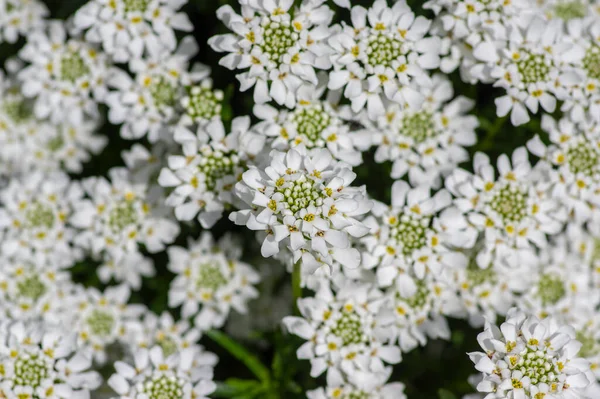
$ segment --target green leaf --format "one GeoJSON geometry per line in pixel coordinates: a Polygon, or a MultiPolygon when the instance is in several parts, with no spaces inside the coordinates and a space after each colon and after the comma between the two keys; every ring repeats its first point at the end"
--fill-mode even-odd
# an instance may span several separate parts
{"type": "Polygon", "coordinates": [[[237,342],[222,332],[215,330],[208,330],[205,334],[214,341],[229,352],[233,356],[242,362],[260,381],[264,383],[270,381],[270,372],[268,368],[262,364],[260,360],[242,345],[237,342]]]}
{"type": "Polygon", "coordinates": [[[439,399],[457,399],[455,395],[449,391],[444,389],[439,389],[438,391],[439,399]]]}

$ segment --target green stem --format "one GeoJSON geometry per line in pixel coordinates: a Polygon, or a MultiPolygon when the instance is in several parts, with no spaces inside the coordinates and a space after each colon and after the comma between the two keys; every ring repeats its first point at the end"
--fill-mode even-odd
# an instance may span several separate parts
{"type": "Polygon", "coordinates": [[[507,116],[501,118],[497,118],[493,124],[488,120],[480,117],[480,125],[487,133],[484,139],[480,141],[479,145],[477,147],[477,151],[484,151],[488,150],[493,147],[495,138],[502,129],[502,128],[509,117],[507,116]]]}
{"type": "Polygon", "coordinates": [[[261,382],[266,383],[270,382],[270,371],[259,359],[243,346],[225,334],[217,330],[210,330],[205,332],[206,335],[226,350],[233,356],[244,364],[261,382]]]}
{"type": "Polygon", "coordinates": [[[294,305],[294,310],[297,315],[298,313],[298,300],[302,298],[302,291],[301,282],[302,278],[301,273],[301,259],[295,263],[293,268],[292,275],[292,289],[294,305]]]}

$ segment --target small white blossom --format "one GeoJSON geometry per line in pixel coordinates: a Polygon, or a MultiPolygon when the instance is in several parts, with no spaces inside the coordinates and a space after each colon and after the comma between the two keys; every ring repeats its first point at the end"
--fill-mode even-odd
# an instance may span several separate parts
{"type": "Polygon", "coordinates": [[[37,398],[58,399],[85,398],[101,384],[102,378],[97,372],[88,370],[92,367],[92,359],[77,350],[75,339],[69,331],[57,329],[48,329],[40,324],[26,324],[19,322],[15,323],[4,323],[0,328],[0,387],[0,391],[6,398],[37,398]]]}
{"type": "Polygon", "coordinates": [[[330,152],[325,149],[318,149],[308,152],[304,146],[299,146],[285,153],[276,151],[271,152],[271,164],[264,169],[252,167],[242,175],[243,181],[236,185],[236,189],[241,199],[247,204],[246,208],[231,214],[230,219],[239,225],[246,225],[249,229],[267,232],[261,248],[262,256],[269,257],[277,254],[282,246],[292,251],[294,263],[302,259],[303,272],[309,274],[324,264],[331,265],[334,260],[351,267],[360,265],[360,253],[355,249],[350,247],[350,236],[359,237],[367,234],[368,228],[354,217],[368,213],[372,205],[360,188],[350,186],[356,175],[346,164],[334,161],[330,152]]]}
{"type": "Polygon", "coordinates": [[[326,41],[330,34],[329,25],[334,14],[323,0],[304,0],[297,9],[291,10],[294,0],[276,0],[270,1],[250,0],[242,4],[242,15],[238,15],[229,5],[223,6],[217,10],[217,17],[222,20],[233,33],[215,36],[209,39],[209,44],[215,51],[230,53],[220,60],[220,64],[232,70],[248,70],[236,75],[241,84],[241,92],[254,87],[254,100],[258,105],[272,100],[291,109],[296,105],[296,92],[303,83],[318,84],[315,69],[327,69],[331,65],[327,57],[329,50],[326,41]]]}
{"type": "Polygon", "coordinates": [[[187,249],[176,246],[169,247],[168,252],[170,261],[168,266],[171,271],[177,275],[171,284],[169,291],[169,307],[182,306],[182,314],[184,318],[194,317],[195,325],[202,330],[222,327],[226,321],[232,308],[238,312],[243,314],[247,312],[247,302],[258,296],[258,292],[254,286],[258,283],[260,278],[257,272],[249,265],[239,260],[241,253],[235,250],[236,245],[241,245],[238,241],[232,242],[232,237],[228,235],[224,236],[218,243],[214,242],[210,233],[204,233],[198,242],[190,241],[187,249]]]}
{"type": "Polygon", "coordinates": [[[187,398],[206,399],[216,389],[216,385],[213,381],[212,357],[209,364],[197,363],[199,353],[197,348],[189,348],[165,357],[161,348],[156,346],[150,349],[143,348],[136,351],[133,365],[120,361],[114,363],[117,373],[112,375],[108,381],[109,386],[119,395],[118,399],[138,399],[187,398]]]}
{"type": "Polygon", "coordinates": [[[104,101],[107,90],[106,84],[109,62],[107,56],[88,43],[76,38],[68,38],[66,29],[62,23],[58,21],[50,22],[46,29],[33,31],[28,37],[27,45],[19,52],[19,57],[30,64],[19,72],[18,77],[23,82],[22,91],[26,97],[35,98],[34,113],[39,118],[49,117],[55,124],[67,120],[77,126],[84,120],[84,116],[98,117],[98,102],[104,101]]]}
{"type": "Polygon", "coordinates": [[[352,378],[350,382],[343,374],[336,370],[328,374],[327,379],[327,387],[307,392],[307,399],[336,399],[340,398],[347,399],[353,398],[368,399],[406,399],[404,392],[404,384],[398,382],[392,383],[386,383],[392,372],[392,367],[386,367],[382,372],[375,374],[369,374],[368,378],[352,378]]]}
{"type": "Polygon", "coordinates": [[[4,42],[15,43],[20,36],[27,36],[31,31],[43,26],[45,18],[49,15],[49,11],[45,4],[41,1],[35,0],[0,0],[0,43],[4,42]]]}
{"type": "Polygon", "coordinates": [[[514,308],[509,312],[506,322],[499,328],[486,322],[485,331],[479,334],[478,341],[484,352],[474,352],[469,354],[477,370],[483,374],[483,379],[477,386],[477,391],[487,393],[486,398],[533,399],[544,397],[561,399],[585,397],[584,390],[594,379],[589,367],[589,363],[583,359],[575,357],[581,348],[581,343],[575,339],[575,333],[572,327],[562,325],[552,318],[548,318],[541,321],[514,308]]]}
{"type": "Polygon", "coordinates": [[[166,246],[174,241],[179,232],[179,226],[169,219],[161,215],[161,209],[155,205],[157,200],[148,197],[147,184],[133,181],[126,168],[114,168],[108,171],[110,181],[103,177],[91,177],[83,180],[82,185],[89,198],[83,199],[78,203],[76,212],[70,220],[74,225],[82,230],[77,239],[77,243],[97,257],[106,253],[117,262],[121,262],[121,257],[126,254],[139,251],[139,245],[143,245],[148,252],[155,253],[164,250],[166,246]]]}
{"type": "Polygon", "coordinates": [[[432,85],[424,87],[413,84],[409,85],[426,97],[421,107],[415,108],[393,104],[387,107],[385,114],[377,118],[375,123],[369,121],[366,115],[360,118],[366,128],[361,132],[357,133],[360,137],[361,148],[376,146],[375,161],[379,163],[387,161],[393,162],[391,173],[391,178],[400,179],[407,174],[412,185],[429,184],[439,187],[441,179],[450,172],[459,164],[468,160],[469,156],[464,147],[473,145],[476,141],[475,129],[479,126],[475,116],[465,114],[475,106],[472,101],[462,96],[455,97],[451,82],[441,75],[433,75],[432,85]]]}
{"type": "Polygon", "coordinates": [[[414,80],[425,83],[430,80],[425,70],[437,68],[439,64],[440,38],[426,36],[432,22],[422,16],[416,16],[404,0],[398,1],[390,8],[385,0],[376,0],[368,10],[360,6],[354,6],[351,11],[352,17],[352,25],[343,24],[328,41],[333,50],[331,58],[334,70],[330,74],[328,88],[333,90],[344,89],[344,96],[351,101],[353,111],[358,112],[366,106],[370,117],[374,118],[385,113],[383,98],[396,102],[402,105],[406,103],[416,109],[425,97],[408,84],[414,80]]]}
{"type": "Polygon", "coordinates": [[[174,51],[177,43],[175,30],[188,32],[194,28],[186,14],[178,11],[188,0],[93,0],[86,3],[75,13],[74,22],[76,27],[86,31],[85,39],[92,43],[101,43],[105,52],[113,57],[115,61],[121,63],[140,58],[144,55],[154,56],[163,51],[174,51]]]}
{"type": "Polygon", "coordinates": [[[185,96],[186,89],[203,79],[209,75],[209,69],[201,64],[196,64],[188,71],[189,60],[197,53],[197,46],[191,37],[184,39],[175,53],[161,53],[151,58],[145,59],[134,59],[129,64],[133,77],[126,71],[118,68],[112,68],[108,83],[112,90],[106,95],[106,102],[109,107],[109,121],[114,124],[122,124],[120,132],[122,137],[126,139],[138,139],[147,135],[151,143],[171,134],[168,126],[177,123],[183,112],[180,99],[185,96]]]}

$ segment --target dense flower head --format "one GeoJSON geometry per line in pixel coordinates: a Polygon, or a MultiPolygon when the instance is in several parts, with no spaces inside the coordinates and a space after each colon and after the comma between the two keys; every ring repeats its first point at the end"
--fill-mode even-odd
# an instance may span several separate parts
{"type": "Polygon", "coordinates": [[[488,156],[482,153],[474,154],[474,174],[461,169],[456,170],[446,179],[446,187],[456,198],[453,203],[460,212],[453,215],[453,219],[448,219],[448,227],[464,237],[464,246],[470,247],[475,244],[477,235],[482,235],[485,240],[483,250],[477,255],[477,264],[484,269],[495,259],[502,259],[510,264],[529,263],[536,262],[535,248],[542,248],[547,245],[548,235],[556,234],[562,229],[566,215],[562,206],[549,195],[551,186],[543,173],[533,173],[525,147],[519,147],[512,155],[511,160],[505,153],[499,157],[497,163],[497,174],[488,156]],[[470,222],[466,224],[458,219],[460,213],[470,222]]]}
{"type": "Polygon", "coordinates": [[[92,367],[92,360],[77,349],[75,340],[71,333],[64,329],[47,329],[42,324],[15,322],[5,322],[0,325],[0,386],[0,391],[6,398],[25,398],[29,399],[58,398],[64,399],[89,397],[90,392],[99,387],[102,380],[97,372],[88,370],[92,367]]]}
{"type": "Polygon", "coordinates": [[[285,152],[272,151],[272,162],[264,168],[252,167],[242,175],[242,181],[236,185],[236,190],[248,208],[232,213],[230,219],[253,230],[266,231],[267,235],[263,242],[261,250],[263,256],[269,257],[278,253],[282,246],[291,250],[295,261],[302,259],[303,266],[308,273],[324,264],[331,264],[335,259],[349,266],[358,266],[361,257],[356,249],[350,247],[349,236],[358,237],[368,233],[368,228],[354,216],[364,215],[372,207],[372,202],[367,200],[361,189],[349,186],[356,176],[346,164],[334,160],[329,151],[325,149],[307,150],[303,145],[285,152]]]}
{"type": "Polygon", "coordinates": [[[284,151],[303,144],[307,149],[320,148],[327,148],[335,159],[345,162],[353,166],[359,165],[362,161],[362,156],[356,144],[356,135],[351,132],[350,124],[344,120],[347,113],[328,100],[319,100],[326,88],[322,85],[317,87],[304,85],[297,91],[299,102],[293,110],[280,110],[268,104],[257,104],[254,108],[254,114],[263,120],[255,126],[254,130],[267,136],[267,142],[273,149],[284,151]]]}
{"type": "Polygon", "coordinates": [[[307,392],[308,399],[352,399],[356,398],[365,399],[406,399],[404,392],[404,384],[398,382],[386,383],[390,376],[392,371],[392,367],[387,367],[379,373],[369,375],[369,378],[363,378],[359,379],[346,377],[344,374],[336,370],[328,374],[327,379],[327,387],[307,392]],[[361,382],[350,382],[347,380],[358,380],[361,382]]]}
{"type": "Polygon", "coordinates": [[[191,31],[193,27],[187,15],[178,11],[188,0],[93,0],[88,2],[75,13],[74,23],[77,28],[86,31],[85,39],[92,43],[101,43],[104,51],[109,54],[118,62],[126,62],[132,59],[138,59],[145,55],[154,56],[164,50],[171,51],[175,49],[177,42],[175,31],[191,31]]]}
{"type": "Polygon", "coordinates": [[[172,245],[168,250],[170,260],[169,269],[177,275],[171,284],[169,292],[169,306],[173,307],[182,306],[182,314],[185,318],[194,317],[195,325],[202,330],[217,327],[222,327],[233,309],[239,313],[246,313],[248,301],[258,296],[258,292],[254,286],[259,282],[260,278],[257,272],[249,265],[239,260],[241,253],[235,247],[241,243],[226,235],[216,244],[210,233],[204,233],[198,241],[189,241],[188,249],[172,245]]]}
{"type": "Polygon", "coordinates": [[[262,143],[256,150],[252,143],[254,135],[250,130],[250,117],[239,117],[232,120],[231,133],[226,133],[223,122],[219,119],[213,120],[207,124],[199,125],[195,133],[181,125],[175,132],[175,138],[181,146],[181,154],[168,156],[168,166],[161,170],[158,181],[161,186],[173,189],[166,200],[166,204],[175,208],[175,215],[178,220],[187,221],[197,218],[204,228],[211,228],[237,200],[234,195],[234,187],[246,169],[247,160],[262,148],[262,143]]]}
{"type": "Polygon", "coordinates": [[[222,6],[217,12],[217,17],[222,20],[233,33],[214,36],[208,41],[214,51],[230,53],[220,60],[220,64],[232,70],[248,70],[237,75],[242,92],[254,87],[254,101],[260,104],[273,100],[278,104],[293,108],[296,103],[296,92],[303,83],[318,84],[315,69],[326,69],[331,65],[327,57],[330,48],[325,43],[330,34],[329,25],[333,16],[332,12],[323,0],[306,0],[301,2],[299,7],[293,8],[294,0],[263,1],[259,0],[250,0],[242,3],[240,16],[228,5],[222,6]]]}
{"type": "Polygon", "coordinates": [[[2,0],[0,3],[0,43],[4,42],[15,43],[19,37],[28,35],[30,31],[43,26],[44,20],[49,14],[49,10],[43,2],[36,0],[2,0]]]}
{"type": "Polygon", "coordinates": [[[57,172],[46,174],[40,171],[36,171],[11,180],[0,194],[0,227],[3,232],[1,251],[4,256],[16,256],[22,259],[31,259],[42,256],[55,261],[62,266],[69,266],[81,257],[81,251],[73,246],[75,230],[68,222],[74,211],[75,204],[81,200],[83,192],[78,182],[72,182],[68,176],[62,172],[57,172]]]}
{"type": "Polygon", "coordinates": [[[541,397],[568,398],[584,397],[584,390],[593,379],[588,362],[581,358],[576,357],[582,345],[576,338],[574,330],[570,327],[562,325],[553,318],[547,318],[541,321],[514,308],[509,313],[506,321],[499,327],[486,322],[485,331],[479,334],[478,341],[484,352],[474,352],[469,354],[477,370],[483,374],[483,379],[477,386],[477,390],[488,394],[487,398],[506,398],[515,399],[519,398],[536,399],[541,397]]]}
{"type": "Polygon", "coordinates": [[[160,139],[165,140],[173,133],[168,127],[176,123],[184,112],[181,102],[187,91],[209,75],[209,69],[201,64],[195,64],[189,71],[189,61],[197,52],[197,45],[191,37],[185,37],[179,46],[176,52],[162,52],[152,57],[144,59],[134,59],[130,61],[129,65],[133,78],[127,70],[112,68],[108,82],[112,90],[106,96],[105,100],[109,108],[108,116],[111,123],[121,124],[121,137],[132,140],[147,136],[152,143],[160,139]]]}
{"type": "Polygon", "coordinates": [[[308,341],[298,349],[297,356],[301,359],[309,359],[311,363],[311,377],[317,377],[327,370],[328,379],[336,372],[343,372],[350,375],[363,374],[362,378],[369,378],[365,375],[384,371],[384,363],[395,364],[401,361],[401,352],[397,346],[389,344],[389,329],[379,312],[383,303],[381,293],[367,285],[354,284],[348,281],[335,292],[328,285],[319,291],[319,296],[300,299],[297,304],[302,317],[290,316],[284,318],[283,323],[290,332],[308,341]]]}
{"type": "Polygon", "coordinates": [[[106,85],[110,61],[107,56],[94,46],[78,38],[69,38],[65,27],[58,21],[52,21],[44,28],[33,31],[28,37],[26,46],[19,52],[19,57],[29,64],[19,72],[18,77],[23,84],[22,91],[25,96],[35,99],[33,111],[38,118],[48,117],[55,123],[67,120],[76,125],[83,121],[85,116],[98,117],[98,107],[97,102],[104,100],[107,90],[106,85]]]}
{"type": "Polygon", "coordinates": [[[155,399],[168,399],[185,398],[208,399],[208,395],[216,389],[216,384],[212,381],[214,360],[213,356],[205,357],[200,356],[199,349],[191,348],[166,356],[158,345],[149,349],[143,348],[136,351],[133,365],[120,361],[115,363],[116,373],[111,376],[108,382],[111,387],[121,398],[132,399],[142,398],[155,399]]]}
{"type": "Polygon", "coordinates": [[[475,129],[479,124],[474,116],[466,114],[474,105],[470,100],[462,96],[454,98],[454,92],[450,81],[440,75],[433,75],[431,85],[421,86],[414,83],[410,86],[424,95],[425,99],[421,106],[415,108],[408,106],[403,107],[392,103],[386,109],[386,113],[372,123],[366,114],[361,119],[366,129],[357,133],[360,137],[357,141],[361,148],[372,146],[376,147],[375,160],[379,162],[392,161],[391,177],[397,180],[407,175],[413,185],[424,184],[440,185],[441,179],[458,165],[469,158],[465,147],[475,144],[476,140],[475,129]]]}
{"type": "Polygon", "coordinates": [[[413,80],[426,83],[430,80],[426,70],[438,67],[440,43],[438,38],[426,36],[428,32],[431,22],[422,16],[415,16],[405,1],[398,1],[390,8],[385,0],[376,0],[368,10],[360,6],[353,6],[352,11],[352,25],[343,24],[328,42],[332,49],[331,59],[333,66],[328,86],[332,90],[344,89],[344,96],[352,102],[352,110],[356,112],[366,107],[370,116],[375,117],[385,113],[383,98],[403,105],[406,103],[415,108],[424,101],[424,96],[408,84],[413,80]]]}
{"type": "Polygon", "coordinates": [[[160,200],[149,198],[146,184],[133,181],[128,171],[123,168],[114,168],[109,171],[109,180],[103,177],[90,177],[82,181],[82,185],[88,197],[80,201],[77,206],[77,211],[72,218],[72,223],[83,231],[77,238],[77,243],[97,257],[107,255],[112,259],[118,261],[129,253],[138,252],[140,243],[151,253],[162,251],[168,243],[172,243],[180,231],[178,226],[159,211],[160,200]]]}

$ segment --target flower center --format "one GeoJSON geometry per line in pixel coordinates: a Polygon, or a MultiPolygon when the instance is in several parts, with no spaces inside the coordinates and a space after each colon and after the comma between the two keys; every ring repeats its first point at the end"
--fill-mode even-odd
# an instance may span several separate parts
{"type": "Polygon", "coordinates": [[[87,323],[92,333],[97,336],[109,336],[111,333],[115,324],[115,318],[110,314],[106,312],[99,310],[93,310],[91,314],[87,319],[87,323]]]}
{"type": "Polygon", "coordinates": [[[499,189],[489,202],[490,207],[494,211],[507,223],[522,221],[527,215],[527,206],[528,194],[520,189],[518,186],[510,184],[506,184],[501,188],[499,189]]]}
{"type": "Polygon", "coordinates": [[[488,282],[494,285],[497,281],[497,275],[491,266],[486,269],[479,268],[474,258],[469,263],[469,264],[466,270],[467,278],[471,286],[476,287],[488,282]]]}
{"type": "Polygon", "coordinates": [[[521,81],[526,84],[548,81],[550,69],[549,63],[543,55],[535,54],[529,54],[516,62],[517,68],[521,78],[521,81]]]}
{"type": "Polygon", "coordinates": [[[22,100],[16,100],[12,101],[5,101],[2,105],[2,109],[5,114],[16,124],[20,124],[29,120],[33,114],[30,105],[26,101],[22,100]]]}
{"type": "Polygon", "coordinates": [[[136,210],[132,202],[124,201],[124,202],[116,204],[109,214],[109,218],[108,223],[114,232],[120,232],[128,226],[138,223],[138,218],[136,210]]]}
{"type": "Polygon", "coordinates": [[[260,47],[270,60],[274,62],[279,66],[283,61],[283,55],[287,54],[289,50],[298,41],[299,35],[294,31],[289,22],[278,22],[268,19],[262,24],[263,30],[263,42],[260,47]]]}
{"type": "Polygon", "coordinates": [[[402,43],[399,41],[390,37],[384,33],[381,32],[376,34],[372,34],[368,39],[366,51],[367,57],[367,61],[370,66],[375,66],[382,65],[386,67],[391,67],[392,62],[403,55],[402,48],[402,43]]]}
{"type": "Polygon", "coordinates": [[[310,148],[314,147],[316,142],[321,139],[321,133],[331,124],[331,116],[325,111],[323,109],[322,105],[316,105],[312,107],[300,108],[293,114],[291,118],[296,127],[297,131],[300,136],[303,136],[308,140],[304,141],[307,147],[310,148]]]}
{"type": "Polygon", "coordinates": [[[389,218],[387,223],[390,223],[390,238],[392,242],[392,246],[400,246],[403,254],[407,256],[411,255],[416,250],[422,248],[427,245],[427,234],[431,222],[431,218],[410,214],[401,214],[396,217],[389,218]]]}
{"type": "Polygon", "coordinates": [[[364,334],[360,317],[355,311],[345,311],[345,309],[330,332],[342,340],[344,346],[355,344],[363,343],[366,339],[364,334]]]}
{"type": "Polygon", "coordinates": [[[353,391],[345,394],[342,398],[343,399],[369,399],[371,395],[363,391],[353,391]]]}
{"type": "Polygon", "coordinates": [[[427,304],[429,302],[430,292],[429,288],[420,280],[416,281],[417,290],[415,294],[411,297],[407,298],[402,298],[411,308],[420,310],[424,308],[427,304]]]}
{"type": "Polygon", "coordinates": [[[400,122],[399,130],[400,134],[410,137],[417,143],[421,143],[430,138],[438,136],[441,132],[437,129],[431,112],[425,111],[420,111],[403,116],[400,122]]]}
{"type": "Polygon", "coordinates": [[[219,288],[227,283],[227,280],[221,271],[221,269],[216,265],[206,263],[199,265],[198,276],[196,283],[198,288],[204,289],[208,289],[212,291],[216,291],[219,288]]]}
{"type": "Polygon", "coordinates": [[[587,15],[587,9],[585,4],[581,1],[567,1],[563,2],[560,2],[554,6],[554,14],[559,18],[568,21],[572,19],[583,18],[587,15]]]}
{"type": "Polygon", "coordinates": [[[34,301],[39,299],[47,290],[46,286],[42,282],[37,275],[32,275],[17,283],[17,288],[20,296],[32,299],[34,301]]]}
{"type": "Polygon", "coordinates": [[[55,219],[54,210],[50,207],[42,204],[38,202],[35,202],[28,207],[25,213],[25,217],[28,225],[33,228],[44,227],[50,229],[54,225],[55,219]]]}
{"type": "Polygon", "coordinates": [[[177,91],[176,87],[172,84],[166,79],[162,77],[155,79],[155,83],[151,85],[149,89],[154,102],[157,107],[171,107],[175,105],[176,101],[177,91]]]}
{"type": "Polygon", "coordinates": [[[282,202],[285,207],[295,214],[297,212],[310,206],[311,205],[317,207],[322,205],[325,197],[320,188],[320,185],[313,180],[306,177],[306,175],[302,175],[295,180],[289,180],[285,182],[279,187],[277,187],[277,191],[283,194],[284,197],[282,202]]]}
{"type": "Polygon", "coordinates": [[[198,86],[194,86],[188,90],[188,97],[189,101],[185,107],[187,115],[189,116],[194,120],[209,120],[221,114],[222,108],[223,93],[221,92],[212,90],[208,87],[198,86]]]}
{"type": "Polygon", "coordinates": [[[48,378],[50,372],[50,368],[45,359],[36,354],[23,354],[16,359],[14,365],[14,373],[13,380],[15,385],[35,388],[39,387],[44,379],[48,378]]]}
{"type": "Polygon", "coordinates": [[[576,331],[576,339],[583,344],[582,345],[580,350],[578,356],[585,358],[593,357],[600,354],[600,343],[593,335],[588,332],[580,331],[576,331]]]}
{"type": "Polygon", "coordinates": [[[150,2],[150,0],[123,0],[124,7],[124,11],[127,12],[145,12],[150,2]]]}
{"type": "Polygon", "coordinates": [[[158,374],[151,378],[147,379],[142,388],[141,391],[147,395],[149,399],[179,399],[184,397],[183,382],[173,375],[158,374]]]}
{"type": "Polygon", "coordinates": [[[53,138],[47,142],[47,147],[50,151],[54,152],[60,149],[64,146],[65,142],[65,141],[62,135],[58,135],[58,136],[53,138]]]}
{"type": "Polygon", "coordinates": [[[581,140],[567,150],[567,155],[569,170],[574,174],[583,174],[589,177],[592,177],[597,174],[599,165],[599,153],[588,140],[581,140]]]}
{"type": "Polygon", "coordinates": [[[538,292],[537,294],[541,301],[544,306],[550,304],[555,304],[561,299],[565,296],[566,292],[563,281],[559,276],[551,274],[542,275],[538,284],[538,292]]]}
{"type": "Polygon", "coordinates": [[[206,146],[206,147],[202,149],[202,158],[198,166],[199,171],[205,175],[205,182],[207,189],[211,191],[215,189],[219,180],[226,176],[234,174],[234,168],[239,162],[236,152],[224,153],[206,146]]]}
{"type": "Polygon", "coordinates": [[[528,346],[519,356],[520,357],[515,366],[515,368],[521,371],[523,375],[529,377],[532,385],[536,385],[539,383],[544,383],[549,384],[557,381],[558,379],[553,362],[553,356],[547,353],[545,349],[541,350],[532,348],[528,346]]]}
{"type": "Polygon", "coordinates": [[[90,71],[83,58],[79,54],[75,53],[67,53],[62,56],[60,63],[60,74],[61,79],[65,81],[74,82],[78,79],[90,73],[90,71]]]}
{"type": "Polygon", "coordinates": [[[600,80],[600,46],[596,45],[592,45],[587,51],[582,61],[584,69],[587,73],[588,77],[600,80]]]}
{"type": "Polygon", "coordinates": [[[178,349],[176,342],[170,337],[166,336],[161,339],[157,342],[163,351],[164,356],[167,357],[176,352],[178,349]]]}

